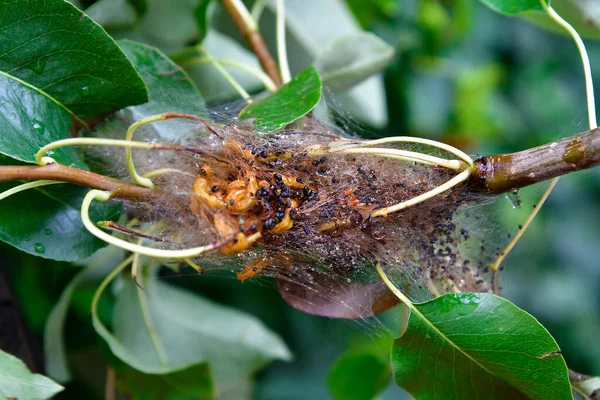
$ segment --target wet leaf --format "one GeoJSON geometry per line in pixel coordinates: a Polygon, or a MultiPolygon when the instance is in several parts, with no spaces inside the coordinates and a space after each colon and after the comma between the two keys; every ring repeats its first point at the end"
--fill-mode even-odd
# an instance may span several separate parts
{"type": "MultiPolygon", "coordinates": [[[[81,221],[80,214],[80,206],[87,189],[68,184],[60,184],[35,189],[18,193],[5,199],[0,202],[0,240],[5,242],[27,253],[46,258],[64,261],[71,261],[86,258],[106,244],[89,233],[81,221]]],[[[94,220],[113,219],[117,217],[120,207],[116,205],[99,203],[94,206],[91,213],[94,220]]],[[[15,185],[0,184],[0,192],[15,185]]]]}
{"type": "Polygon", "coordinates": [[[394,49],[372,33],[358,32],[341,37],[335,40],[330,47],[322,52],[315,61],[315,65],[320,73],[323,84],[327,86],[334,92],[342,91],[352,87],[384,69],[390,62],[394,55],[394,49]]]}
{"type": "Polygon", "coordinates": [[[396,383],[417,398],[440,399],[572,399],[566,364],[555,341],[543,326],[530,315],[503,298],[484,293],[447,294],[422,304],[415,304],[416,310],[412,312],[405,333],[395,341],[392,351],[392,366],[396,383]]]}
{"type": "Polygon", "coordinates": [[[253,103],[243,109],[240,113],[239,119],[256,118],[254,126],[259,133],[270,133],[282,128],[305,115],[313,109],[317,104],[321,97],[322,84],[317,70],[313,67],[309,68],[297,75],[289,82],[283,86],[275,93],[253,103]]]}
{"type": "Polygon", "coordinates": [[[10,399],[15,398],[33,400],[52,398],[55,394],[63,390],[64,388],[51,380],[39,374],[32,374],[21,360],[11,355],[0,350],[0,397],[10,399]]]}
{"type": "MultiPolygon", "coordinates": [[[[48,98],[41,95],[35,90],[12,79],[0,74],[0,153],[25,162],[34,162],[37,151],[43,146],[51,142],[69,137],[72,124],[70,115],[59,105],[48,98]]],[[[54,151],[51,157],[64,164],[79,167],[85,167],[79,155],[74,148],[62,148],[54,151]]]]}
{"type": "Polygon", "coordinates": [[[93,315],[93,323],[96,330],[108,344],[115,355],[130,366],[145,374],[166,374],[181,370],[208,361],[212,371],[216,388],[220,391],[233,388],[246,381],[256,371],[273,359],[290,360],[291,354],[280,338],[270,331],[254,318],[231,308],[216,304],[194,294],[161,282],[153,278],[144,280],[144,291],[140,290],[132,280],[125,281],[117,293],[112,324],[112,332],[102,325],[97,316],[93,315]]]}
{"type": "Polygon", "coordinates": [[[121,393],[125,394],[132,400],[141,400],[158,398],[168,400],[207,400],[213,398],[213,386],[210,369],[208,363],[202,363],[182,370],[160,375],[154,374],[145,374],[128,367],[124,368],[117,373],[116,382],[116,387],[121,393]]]}
{"type": "Polygon", "coordinates": [[[335,400],[373,400],[386,387],[390,379],[391,373],[390,362],[371,352],[365,351],[350,351],[339,358],[332,367],[329,372],[327,379],[327,385],[330,393],[335,400]]]}
{"type": "MultiPolygon", "coordinates": [[[[70,136],[72,117],[79,119],[98,116],[129,105],[142,103],[147,100],[146,88],[135,69],[104,30],[71,4],[62,0],[50,0],[42,2],[34,0],[0,2],[0,136],[0,152],[22,161],[33,162],[35,153],[41,145],[70,136]]],[[[53,155],[58,161],[79,166],[83,165],[73,151],[59,150],[53,155]]]]}
{"type": "Polygon", "coordinates": [[[146,90],[140,77],[113,40],[97,24],[68,2],[61,0],[49,0],[42,2],[34,0],[25,0],[16,2],[1,2],[0,7],[0,25],[3,39],[0,43],[0,69],[5,77],[23,82],[36,90],[41,95],[54,101],[73,114],[82,118],[96,116],[133,104],[138,104],[147,101],[146,90]]]}

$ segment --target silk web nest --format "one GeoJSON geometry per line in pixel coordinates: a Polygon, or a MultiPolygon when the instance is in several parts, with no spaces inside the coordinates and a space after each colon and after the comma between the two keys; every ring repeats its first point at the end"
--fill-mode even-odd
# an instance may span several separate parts
{"type": "MultiPolygon", "coordinates": [[[[501,248],[486,246],[481,231],[472,227],[483,224],[476,209],[486,202],[465,188],[472,162],[464,153],[436,142],[412,138],[387,138],[373,141],[361,140],[338,128],[324,125],[309,117],[276,133],[262,134],[255,131],[251,120],[240,121],[213,115],[212,122],[174,114],[165,114],[128,125],[124,113],[91,132],[98,137],[125,138],[131,142],[172,146],[161,150],[128,149],[126,159],[122,147],[102,147],[86,151],[88,160],[97,171],[155,189],[157,195],[150,201],[109,200],[122,202],[123,217],[120,221],[92,221],[91,231],[98,236],[111,234],[120,244],[129,243],[148,256],[169,254],[170,261],[189,265],[202,273],[217,269],[233,270],[241,281],[273,277],[283,298],[294,307],[312,314],[346,318],[361,318],[383,311],[398,303],[379,277],[374,266],[379,264],[397,286],[412,299],[420,301],[451,291],[489,292],[497,285],[490,266],[501,248]]],[[[108,200],[97,194],[88,196],[88,208],[92,200],[108,200]]]]}

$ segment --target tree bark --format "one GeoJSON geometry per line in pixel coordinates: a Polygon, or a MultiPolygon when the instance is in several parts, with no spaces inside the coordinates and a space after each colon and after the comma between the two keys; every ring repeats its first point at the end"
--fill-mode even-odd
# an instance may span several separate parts
{"type": "Polygon", "coordinates": [[[0,166],[0,182],[5,182],[19,180],[53,180],[76,184],[90,188],[108,191],[112,193],[113,197],[134,200],[148,200],[159,193],[152,190],[98,174],[57,163],[53,163],[42,166],[0,166]]]}
{"type": "Polygon", "coordinates": [[[519,152],[508,154],[485,156],[476,160],[475,169],[470,179],[471,189],[483,191],[490,193],[501,193],[527,186],[573,172],[594,167],[600,164],[600,128],[596,128],[561,140],[519,152]]]}

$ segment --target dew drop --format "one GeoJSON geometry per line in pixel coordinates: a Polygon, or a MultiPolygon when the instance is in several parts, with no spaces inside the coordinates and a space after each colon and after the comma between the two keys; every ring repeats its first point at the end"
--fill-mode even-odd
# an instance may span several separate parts
{"type": "Polygon", "coordinates": [[[49,236],[50,235],[52,234],[52,230],[50,229],[45,229],[44,231],[45,235],[49,236]]]}
{"type": "Polygon", "coordinates": [[[35,243],[34,245],[34,249],[36,253],[42,254],[45,253],[45,248],[43,244],[39,243],[35,243]]]}
{"type": "Polygon", "coordinates": [[[43,135],[45,131],[45,125],[43,122],[36,119],[33,119],[33,123],[32,126],[35,132],[41,135],[43,135]]]}
{"type": "Polygon", "coordinates": [[[518,190],[514,190],[505,194],[505,198],[514,209],[519,208],[521,208],[521,200],[520,195],[518,190]]]}

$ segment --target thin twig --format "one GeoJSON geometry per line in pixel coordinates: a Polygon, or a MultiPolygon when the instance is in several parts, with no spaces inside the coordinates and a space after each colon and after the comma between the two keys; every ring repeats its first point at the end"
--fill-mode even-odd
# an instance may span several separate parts
{"type": "Polygon", "coordinates": [[[115,398],[115,386],[116,374],[114,368],[108,366],[107,370],[105,388],[105,400],[114,400],[115,398]]]}
{"type": "Polygon", "coordinates": [[[128,227],[120,225],[113,221],[100,221],[96,224],[103,228],[119,232],[135,237],[151,240],[156,242],[171,243],[163,239],[158,237],[145,234],[141,232],[136,231],[128,227]]]}
{"type": "Polygon", "coordinates": [[[256,23],[241,1],[237,0],[222,0],[223,5],[232,18],[238,29],[246,40],[259,61],[263,69],[275,83],[278,87],[282,85],[282,80],[276,63],[270,53],[259,31],[256,23]]]}
{"type": "Polygon", "coordinates": [[[51,180],[76,184],[90,188],[104,190],[112,193],[113,197],[124,199],[146,201],[160,194],[158,192],[131,184],[126,182],[91,172],[57,163],[52,163],[44,166],[0,166],[0,182],[16,181],[51,180]]]}

